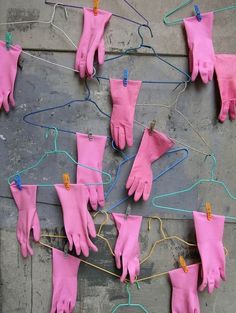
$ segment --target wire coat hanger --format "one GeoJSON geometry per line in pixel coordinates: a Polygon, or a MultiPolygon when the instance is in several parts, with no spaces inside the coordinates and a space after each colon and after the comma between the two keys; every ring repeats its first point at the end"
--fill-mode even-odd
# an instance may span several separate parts
{"type": "MultiPolygon", "coordinates": [[[[67,151],[58,149],[57,144],[58,135],[58,131],[56,127],[51,127],[52,130],[53,128],[55,132],[54,141],[54,148],[55,149],[46,151],[39,159],[38,161],[26,168],[13,174],[14,175],[9,176],[7,180],[9,185],[11,184],[11,180],[15,178],[16,175],[20,175],[24,173],[27,173],[28,171],[37,167],[50,155],[57,154],[62,154],[66,156],[71,162],[75,164],[86,168],[100,173],[108,177],[108,181],[103,182],[99,183],[88,183],[88,185],[99,185],[104,184],[102,185],[110,184],[112,180],[111,176],[108,172],[102,171],[77,162],[67,151]]],[[[52,187],[55,185],[53,184],[37,184],[38,187],[52,187]]],[[[48,135],[48,133],[45,134],[48,135]]]]}
{"type": "MultiPolygon", "coordinates": [[[[157,81],[143,80],[142,83],[147,84],[179,84],[187,82],[187,83],[191,81],[191,78],[188,73],[187,73],[181,69],[171,63],[160,56],[158,54],[152,46],[144,44],[144,39],[142,34],[141,33],[141,28],[145,28],[149,30],[151,37],[153,37],[152,31],[150,27],[148,25],[144,24],[138,26],[138,34],[140,38],[140,44],[136,47],[126,49],[126,50],[119,55],[105,59],[104,63],[105,62],[113,61],[125,56],[129,56],[131,51],[132,52],[136,52],[141,49],[144,48],[150,49],[152,52],[152,56],[156,57],[159,60],[186,77],[186,80],[178,81],[157,81]]],[[[95,74],[94,78],[105,80],[109,80],[109,78],[95,74]]]]}
{"type": "MultiPolygon", "coordinates": [[[[187,213],[191,213],[195,210],[193,209],[190,210],[186,209],[181,209],[157,204],[158,199],[161,199],[170,197],[185,193],[186,193],[193,190],[193,189],[201,184],[206,183],[212,183],[220,186],[223,187],[223,188],[225,192],[232,200],[236,200],[236,195],[232,194],[231,192],[224,182],[216,179],[215,175],[215,171],[217,166],[217,162],[215,157],[212,153],[212,155],[208,155],[211,157],[213,164],[212,162],[211,174],[210,178],[206,178],[200,179],[198,180],[189,187],[174,192],[162,194],[154,197],[152,199],[152,203],[154,207],[161,209],[169,210],[179,212],[187,213]]],[[[227,219],[236,220],[236,217],[230,216],[225,216],[227,219]]]]}
{"type": "MultiPolygon", "coordinates": [[[[192,0],[182,1],[176,8],[172,9],[165,13],[164,17],[163,18],[163,23],[167,25],[168,26],[175,25],[179,24],[183,22],[183,19],[176,19],[172,21],[169,21],[169,17],[175,13],[179,11],[194,1],[192,0]]],[[[210,10],[214,13],[219,13],[230,10],[235,10],[236,8],[236,4],[234,5],[228,6],[221,8],[213,10],[210,10]]]]}
{"type": "MultiPolygon", "coordinates": [[[[114,308],[113,309],[111,313],[114,313],[121,308],[128,307],[138,308],[139,309],[146,313],[150,313],[148,311],[143,305],[139,304],[132,303],[132,299],[131,294],[129,288],[129,284],[126,284],[126,290],[128,294],[128,303],[119,304],[114,308]]],[[[139,284],[138,287],[140,290],[139,284]]]]}

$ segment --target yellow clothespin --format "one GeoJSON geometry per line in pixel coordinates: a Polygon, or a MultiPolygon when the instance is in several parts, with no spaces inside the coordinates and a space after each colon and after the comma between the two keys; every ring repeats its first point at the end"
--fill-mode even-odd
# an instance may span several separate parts
{"type": "Polygon", "coordinates": [[[98,13],[99,5],[99,0],[94,0],[94,4],[93,9],[95,17],[98,13]]]}
{"type": "Polygon", "coordinates": [[[156,124],[156,120],[153,120],[150,124],[149,128],[149,132],[152,133],[154,130],[156,124]]]}
{"type": "Polygon", "coordinates": [[[206,202],[205,206],[206,210],[207,218],[209,222],[212,218],[212,207],[210,202],[206,202]]]}
{"type": "Polygon", "coordinates": [[[183,256],[179,256],[179,263],[181,267],[182,267],[185,273],[189,272],[188,271],[188,268],[184,258],[183,256]]]}
{"type": "Polygon", "coordinates": [[[63,176],[63,182],[65,186],[66,190],[70,190],[70,178],[68,173],[64,173],[63,176]]]}

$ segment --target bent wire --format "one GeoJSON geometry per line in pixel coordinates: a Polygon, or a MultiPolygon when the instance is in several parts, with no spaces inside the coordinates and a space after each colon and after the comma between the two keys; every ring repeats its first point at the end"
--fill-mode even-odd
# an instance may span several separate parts
{"type": "MultiPolygon", "coordinates": [[[[129,284],[127,283],[125,287],[126,287],[126,289],[128,296],[128,303],[125,303],[119,304],[113,308],[112,312],[110,313],[114,313],[121,308],[127,307],[131,307],[136,308],[143,311],[143,312],[148,313],[149,313],[148,311],[143,305],[139,304],[132,303],[132,299],[130,290],[129,289],[129,284]]],[[[140,287],[138,283],[136,283],[138,288],[139,290],[140,288],[140,287]]]]}
{"type": "MultiPolygon", "coordinates": [[[[186,80],[178,81],[155,81],[143,80],[142,83],[151,84],[179,84],[192,81],[191,80],[191,78],[188,73],[179,68],[163,58],[157,54],[157,53],[153,47],[149,45],[145,45],[144,43],[144,39],[141,33],[141,28],[147,28],[149,31],[152,38],[153,36],[152,31],[150,27],[147,25],[140,25],[138,28],[138,34],[140,38],[140,43],[138,47],[129,48],[120,54],[120,55],[105,59],[104,63],[105,62],[107,62],[115,60],[125,56],[127,56],[132,52],[136,52],[142,48],[147,48],[151,50],[152,51],[152,55],[162,62],[164,62],[166,65],[175,70],[186,77],[186,80]]],[[[95,74],[94,78],[105,80],[109,80],[109,78],[95,74]]]]}
{"type": "MultiPolygon", "coordinates": [[[[128,6],[144,20],[147,25],[149,25],[149,21],[145,18],[143,14],[142,14],[132,5],[126,0],[123,0],[128,6]]],[[[142,25],[142,24],[136,21],[126,17],[116,14],[112,13],[112,16],[119,18],[131,23],[138,25],[142,25]]],[[[80,6],[69,4],[60,3],[61,6],[66,7],[79,9],[83,9],[83,6],[80,6]]],[[[57,5],[55,4],[57,3],[46,0],[45,0],[44,4],[57,5]]]]}
{"type": "MultiPolygon", "coordinates": [[[[216,159],[214,155],[210,155],[211,158],[213,162],[212,165],[210,178],[203,178],[198,180],[193,184],[190,187],[173,192],[159,195],[152,198],[152,203],[154,207],[161,209],[169,210],[174,211],[181,213],[191,213],[195,210],[194,209],[188,210],[188,209],[169,207],[171,206],[166,206],[157,204],[157,200],[165,198],[171,197],[188,192],[192,191],[194,188],[201,184],[206,183],[210,183],[222,186],[225,192],[232,200],[236,200],[236,195],[233,195],[229,189],[223,181],[216,180],[215,174],[216,166],[217,168],[217,163],[216,159]]],[[[225,218],[232,220],[236,220],[236,217],[230,216],[225,216],[225,218]]]]}
{"type": "MultiPolygon", "coordinates": [[[[7,180],[9,185],[11,184],[11,180],[15,178],[16,175],[19,175],[27,172],[32,169],[36,168],[38,166],[44,161],[44,159],[50,155],[55,154],[61,154],[66,155],[69,160],[73,163],[75,164],[86,168],[100,173],[108,177],[108,180],[104,182],[96,183],[87,183],[84,185],[103,185],[110,184],[112,180],[112,178],[110,174],[104,171],[101,171],[97,169],[77,162],[67,151],[63,150],[59,150],[57,146],[58,132],[57,128],[53,127],[50,129],[54,129],[55,133],[54,140],[54,149],[52,150],[45,151],[43,155],[40,157],[38,161],[26,168],[20,171],[18,171],[14,174],[9,176],[7,180]]],[[[37,184],[37,186],[42,187],[51,187],[55,185],[53,184],[37,184]]]]}
{"type": "MultiPolygon", "coordinates": [[[[178,6],[173,9],[169,10],[170,11],[166,12],[163,18],[163,23],[169,26],[179,24],[183,22],[183,18],[172,20],[174,21],[169,21],[169,19],[168,18],[175,13],[179,11],[193,2],[193,0],[189,0],[181,2],[178,6]]],[[[213,10],[209,10],[214,13],[219,13],[230,10],[235,10],[236,8],[236,3],[235,5],[225,6],[225,7],[213,10]]]]}
{"type": "MultiPolygon", "coordinates": [[[[171,150],[170,150],[165,154],[169,154],[181,151],[185,152],[185,155],[181,158],[176,161],[168,166],[163,170],[156,176],[154,177],[153,182],[157,181],[157,180],[168,172],[172,169],[179,165],[181,163],[186,159],[188,158],[189,150],[185,148],[179,148],[171,150]]],[[[125,202],[130,198],[133,196],[127,196],[117,202],[113,205],[106,209],[107,212],[111,212],[111,211],[125,202]]]]}

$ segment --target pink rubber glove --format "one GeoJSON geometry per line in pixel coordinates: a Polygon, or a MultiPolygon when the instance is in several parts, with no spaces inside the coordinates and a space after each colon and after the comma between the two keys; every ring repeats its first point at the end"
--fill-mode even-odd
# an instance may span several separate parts
{"type": "Polygon", "coordinates": [[[33,237],[35,241],[40,241],[40,225],[36,207],[36,201],[37,185],[22,185],[22,190],[19,190],[14,183],[10,185],[11,192],[16,204],[18,211],[18,218],[16,231],[17,235],[17,239],[20,245],[23,257],[27,257],[29,255],[33,256],[33,250],[30,244],[30,233],[32,228],[33,233],[33,237]]]}
{"type": "Polygon", "coordinates": [[[121,258],[122,260],[122,275],[120,279],[123,283],[125,280],[127,275],[129,274],[131,283],[134,283],[136,276],[138,276],[140,271],[140,257],[139,234],[140,230],[142,221],[142,216],[128,215],[117,213],[113,213],[112,216],[114,220],[119,234],[116,242],[114,254],[115,253],[116,266],[119,270],[121,267],[121,258]]]}
{"type": "MultiPolygon", "coordinates": [[[[101,171],[102,169],[102,164],[105,146],[107,138],[106,136],[93,135],[90,137],[86,134],[76,133],[77,142],[78,162],[101,171]]],[[[96,183],[93,185],[86,185],[89,195],[89,199],[92,209],[96,210],[98,206],[103,207],[105,203],[104,196],[104,192],[103,185],[98,183],[102,183],[102,174],[98,172],[85,168],[81,166],[77,166],[77,184],[96,183]]]]}
{"type": "Polygon", "coordinates": [[[155,131],[150,133],[149,129],[145,128],[144,132],[140,146],[138,152],[136,156],[129,176],[126,184],[126,188],[129,189],[128,195],[130,196],[134,194],[134,200],[138,201],[142,196],[145,201],[149,198],[152,186],[153,175],[151,166],[153,162],[160,158],[161,156],[173,146],[173,142],[163,133],[155,131]]]}
{"type": "Polygon", "coordinates": [[[83,32],[80,40],[78,46],[76,56],[75,69],[80,72],[80,77],[83,78],[87,75],[90,76],[93,74],[93,65],[95,53],[97,50],[98,58],[98,64],[104,64],[105,49],[104,38],[103,39],[104,34],[104,30],[112,15],[112,13],[99,9],[96,17],[94,14],[93,9],[89,8],[83,8],[84,15],[84,19],[83,32]]]}
{"type": "Polygon", "coordinates": [[[52,249],[53,261],[53,289],[52,304],[50,313],[73,313],[76,302],[77,292],[77,277],[80,264],[80,259],[76,258],[71,255],[67,255],[63,252],[54,248],[52,249]]]}
{"type": "Polygon", "coordinates": [[[194,222],[197,240],[197,244],[199,252],[201,257],[202,267],[202,276],[203,280],[199,288],[200,291],[203,291],[208,284],[208,292],[211,293],[213,292],[214,288],[219,288],[221,279],[225,280],[225,256],[223,244],[222,242],[224,230],[224,216],[216,215],[212,215],[212,220],[209,221],[207,218],[206,213],[197,212],[193,211],[194,222]]]}
{"type": "Polygon", "coordinates": [[[172,313],[200,313],[200,308],[197,289],[198,280],[199,266],[197,263],[192,265],[188,266],[188,271],[186,274],[182,268],[170,271],[169,274],[172,286],[172,313]]]}
{"type": "Polygon", "coordinates": [[[221,110],[218,118],[222,122],[224,122],[229,112],[230,120],[234,120],[236,116],[236,55],[218,54],[216,56],[215,67],[221,98],[221,110]]]}
{"type": "Polygon", "coordinates": [[[126,87],[123,84],[123,80],[110,79],[110,89],[113,105],[112,113],[111,118],[110,124],[111,134],[114,141],[117,147],[121,149],[125,149],[126,143],[130,148],[133,144],[133,125],[135,109],[136,104],[139,93],[141,86],[141,81],[128,80],[128,83],[126,87]]]}
{"type": "Polygon", "coordinates": [[[191,80],[194,82],[199,73],[202,80],[205,84],[212,80],[214,72],[215,55],[212,40],[212,34],[214,15],[212,11],[207,13],[201,14],[203,19],[199,22],[195,16],[184,19],[184,24],[187,36],[188,45],[189,49],[189,58],[190,70],[192,74],[191,80]]]}
{"type": "Polygon", "coordinates": [[[9,112],[10,108],[10,103],[13,107],[15,106],[15,102],[13,94],[14,90],[15,78],[16,78],[17,68],[18,59],[21,53],[22,49],[19,45],[11,46],[9,50],[7,50],[6,46],[6,42],[0,41],[0,110],[2,106],[3,106],[6,112],[9,112]]]}
{"type": "Polygon", "coordinates": [[[89,248],[96,252],[98,251],[97,248],[90,239],[90,236],[95,239],[96,235],[96,231],[93,220],[89,213],[87,209],[88,201],[88,191],[86,187],[82,185],[70,184],[70,190],[67,190],[64,185],[60,184],[55,185],[58,196],[60,200],[63,212],[64,225],[66,233],[69,243],[69,250],[72,250],[74,244],[77,255],[80,255],[81,251],[86,257],[89,255],[89,248]]]}

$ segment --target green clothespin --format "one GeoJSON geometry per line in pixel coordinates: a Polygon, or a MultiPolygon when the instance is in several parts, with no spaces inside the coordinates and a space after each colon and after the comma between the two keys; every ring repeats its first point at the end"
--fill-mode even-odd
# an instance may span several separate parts
{"type": "Polygon", "coordinates": [[[9,50],[11,45],[12,45],[12,33],[10,32],[6,32],[5,37],[6,46],[7,50],[9,50]]]}

